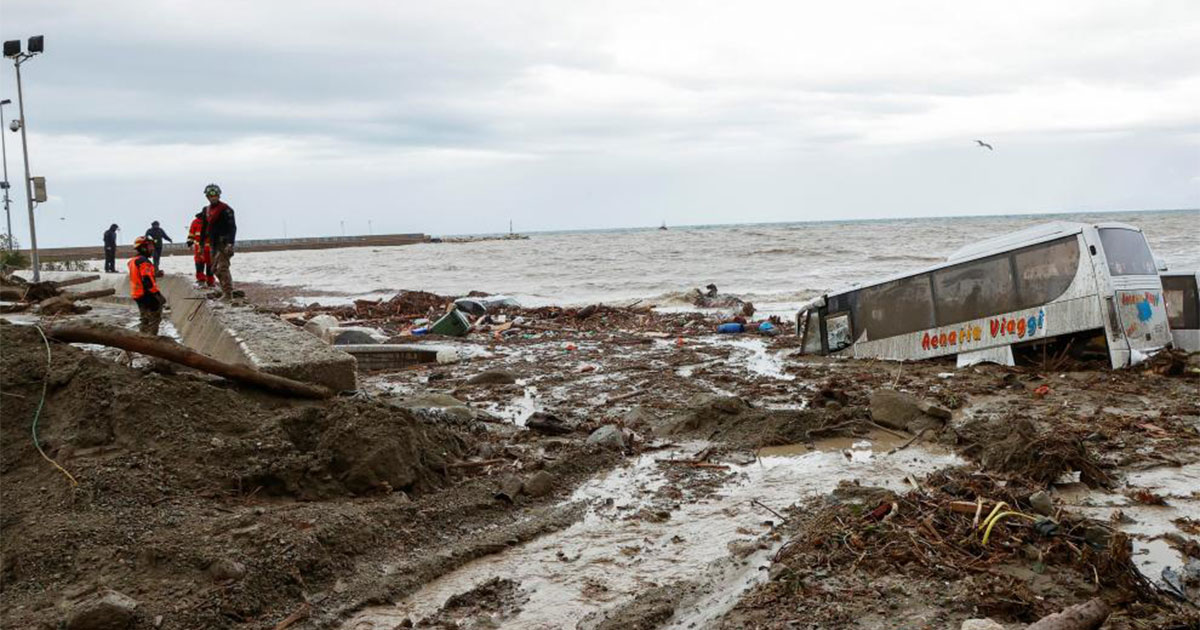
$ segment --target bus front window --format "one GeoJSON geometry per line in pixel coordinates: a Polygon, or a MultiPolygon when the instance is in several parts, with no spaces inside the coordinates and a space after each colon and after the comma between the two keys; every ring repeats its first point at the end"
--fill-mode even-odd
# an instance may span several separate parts
{"type": "Polygon", "coordinates": [[[1157,270],[1149,248],[1142,233],[1132,230],[1117,228],[1105,228],[1098,231],[1104,250],[1110,274],[1114,276],[1143,275],[1157,275],[1157,270]]]}

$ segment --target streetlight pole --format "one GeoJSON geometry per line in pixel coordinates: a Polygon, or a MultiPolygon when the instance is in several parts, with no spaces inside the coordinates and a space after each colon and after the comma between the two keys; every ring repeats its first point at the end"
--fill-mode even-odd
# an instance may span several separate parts
{"type": "Polygon", "coordinates": [[[12,58],[14,62],[18,92],[19,123],[22,139],[22,145],[25,169],[25,186],[27,201],[30,235],[31,257],[34,282],[40,282],[40,262],[37,248],[33,193],[27,142],[26,123],[23,106],[23,94],[20,67],[22,63],[30,59],[44,50],[44,36],[36,36],[28,38],[28,52],[22,52],[20,40],[5,41],[3,47],[4,56],[12,58]]]}
{"type": "MultiPolygon", "coordinates": [[[[9,192],[10,186],[7,169],[7,164],[6,143],[2,128],[0,128],[0,153],[2,153],[3,165],[3,184],[4,206],[8,239],[7,242],[7,249],[12,250],[13,246],[10,205],[11,201],[9,192]]],[[[0,125],[4,125],[3,106],[11,103],[11,99],[0,100],[0,125]]]]}
{"type": "Polygon", "coordinates": [[[26,126],[23,105],[23,95],[20,68],[22,61],[29,59],[32,55],[26,55],[14,59],[18,92],[18,103],[22,144],[25,172],[25,185],[29,222],[32,265],[34,282],[40,282],[40,263],[37,246],[33,196],[32,191],[32,184],[27,144],[26,126]]]}

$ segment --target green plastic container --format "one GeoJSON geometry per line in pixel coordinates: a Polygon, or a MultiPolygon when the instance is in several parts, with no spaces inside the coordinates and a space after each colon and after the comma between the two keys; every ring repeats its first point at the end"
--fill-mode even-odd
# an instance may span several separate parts
{"type": "Polygon", "coordinates": [[[466,316],[456,309],[451,311],[435,322],[429,329],[429,333],[450,336],[462,336],[466,335],[471,325],[466,316]]]}

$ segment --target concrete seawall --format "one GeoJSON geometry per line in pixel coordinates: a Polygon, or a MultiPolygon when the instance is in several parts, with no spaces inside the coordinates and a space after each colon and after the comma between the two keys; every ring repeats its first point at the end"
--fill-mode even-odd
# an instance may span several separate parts
{"type": "MultiPolygon", "coordinates": [[[[273,239],[247,239],[238,241],[236,250],[240,253],[253,252],[360,247],[378,247],[408,245],[430,241],[426,234],[413,233],[335,237],[308,237],[273,239]]],[[[98,260],[104,257],[103,246],[91,246],[55,248],[39,248],[39,259],[43,262],[74,260],[98,260]]],[[[192,251],[184,242],[185,232],[176,243],[164,243],[162,256],[192,255],[192,251]]],[[[117,249],[117,260],[128,259],[134,255],[131,243],[133,237],[129,237],[128,242],[121,241],[117,249]]],[[[20,250],[28,256],[30,251],[20,250]]]]}
{"type": "MultiPolygon", "coordinates": [[[[206,292],[196,289],[191,277],[169,274],[157,280],[167,300],[169,317],[186,346],[203,354],[223,361],[248,365],[265,372],[302,381],[325,385],[339,391],[356,389],[356,361],[353,356],[337,350],[306,332],[270,314],[260,313],[248,306],[235,307],[205,297],[206,292]]],[[[72,292],[112,288],[116,290],[116,294],[103,300],[116,303],[131,304],[129,279],[126,273],[104,274],[96,281],[71,287],[72,292]]],[[[42,280],[61,280],[82,275],[74,272],[41,272],[42,280]]]]}

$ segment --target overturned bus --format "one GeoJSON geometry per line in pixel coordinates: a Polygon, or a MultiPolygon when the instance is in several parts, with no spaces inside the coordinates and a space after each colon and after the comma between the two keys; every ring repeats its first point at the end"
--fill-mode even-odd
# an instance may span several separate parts
{"type": "Polygon", "coordinates": [[[957,354],[959,366],[988,361],[1011,365],[1013,345],[1044,344],[1054,338],[1071,335],[1104,337],[1113,368],[1132,365],[1171,342],[1162,286],[1151,250],[1139,228],[1122,223],[1089,224],[1053,221],[967,246],[950,255],[945,263],[817,298],[803,306],[797,315],[797,331],[802,337],[802,352],[909,361],[957,354]]]}

